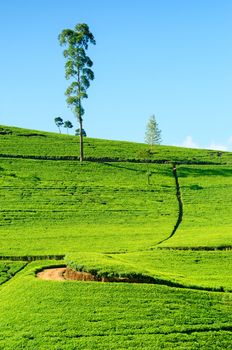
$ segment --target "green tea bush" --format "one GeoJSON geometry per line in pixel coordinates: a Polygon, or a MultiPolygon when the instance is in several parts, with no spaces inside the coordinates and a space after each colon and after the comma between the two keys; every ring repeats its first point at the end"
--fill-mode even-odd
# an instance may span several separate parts
{"type": "Polygon", "coordinates": [[[14,262],[4,261],[0,261],[0,285],[4,283],[10,279],[19,271],[24,268],[27,264],[22,262],[14,262]]]}

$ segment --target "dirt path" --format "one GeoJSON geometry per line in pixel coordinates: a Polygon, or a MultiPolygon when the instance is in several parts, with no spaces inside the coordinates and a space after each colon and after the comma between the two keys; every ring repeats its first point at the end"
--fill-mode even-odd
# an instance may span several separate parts
{"type": "Polygon", "coordinates": [[[66,268],[64,267],[54,268],[45,269],[37,274],[37,277],[44,280],[52,280],[61,281],[65,280],[65,279],[63,275],[66,270],[66,268]]]}

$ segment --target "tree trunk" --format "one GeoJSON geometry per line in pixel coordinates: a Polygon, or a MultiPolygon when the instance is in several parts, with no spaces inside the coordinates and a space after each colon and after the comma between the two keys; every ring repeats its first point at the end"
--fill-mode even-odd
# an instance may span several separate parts
{"type": "Polygon", "coordinates": [[[81,117],[79,121],[80,125],[80,161],[81,163],[84,159],[83,143],[83,136],[82,129],[83,131],[82,124],[82,119],[81,117]]]}

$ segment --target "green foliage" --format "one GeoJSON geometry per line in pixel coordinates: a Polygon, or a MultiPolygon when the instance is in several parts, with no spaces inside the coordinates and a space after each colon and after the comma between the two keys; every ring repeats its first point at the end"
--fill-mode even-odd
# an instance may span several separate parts
{"type": "MultiPolygon", "coordinates": [[[[79,128],[75,130],[75,134],[76,136],[80,136],[80,129],[79,128]]],[[[82,128],[82,133],[83,137],[86,137],[87,135],[85,130],[83,129],[82,128]]]]}
{"type": "Polygon", "coordinates": [[[67,266],[77,271],[83,271],[88,272],[96,276],[103,277],[128,277],[141,275],[142,271],[141,267],[134,265],[127,263],[125,258],[122,262],[120,255],[96,253],[92,253],[82,252],[83,253],[68,254],[65,259],[67,266]]]}
{"type": "Polygon", "coordinates": [[[60,127],[64,124],[63,119],[60,117],[56,117],[54,120],[56,125],[57,125],[58,128],[60,133],[61,133],[60,127]]]}
{"type": "Polygon", "coordinates": [[[73,128],[73,127],[72,123],[68,120],[64,122],[64,128],[66,128],[67,129],[67,133],[68,133],[68,129],[72,128],[73,128]]]}
{"type": "Polygon", "coordinates": [[[24,262],[16,262],[0,261],[0,285],[4,283],[10,279],[19,271],[28,264],[24,262]]]}

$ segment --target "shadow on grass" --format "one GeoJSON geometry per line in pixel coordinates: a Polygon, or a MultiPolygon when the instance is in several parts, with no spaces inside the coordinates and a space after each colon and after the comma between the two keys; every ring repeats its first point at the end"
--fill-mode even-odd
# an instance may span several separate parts
{"type": "Polygon", "coordinates": [[[104,162],[103,164],[107,166],[115,168],[128,170],[141,173],[146,173],[146,170],[139,170],[131,167],[115,164],[117,163],[110,163],[104,162]]]}
{"type": "MultiPolygon", "coordinates": [[[[116,168],[121,169],[123,169],[136,172],[141,173],[147,174],[148,170],[153,176],[154,173],[154,175],[158,173],[158,174],[172,177],[173,176],[172,173],[171,166],[169,167],[160,167],[158,171],[152,171],[151,168],[152,164],[150,163],[143,163],[140,165],[146,167],[146,169],[142,169],[134,168],[130,166],[125,166],[121,164],[104,162],[103,164],[107,166],[116,168]]],[[[137,163],[136,165],[138,165],[137,163]]]]}
{"type": "Polygon", "coordinates": [[[192,176],[198,177],[203,176],[216,176],[231,177],[232,175],[232,168],[228,169],[229,168],[222,168],[218,166],[217,165],[217,169],[216,166],[213,168],[206,168],[200,167],[196,168],[188,167],[179,167],[178,175],[180,177],[178,178],[192,176]]]}

